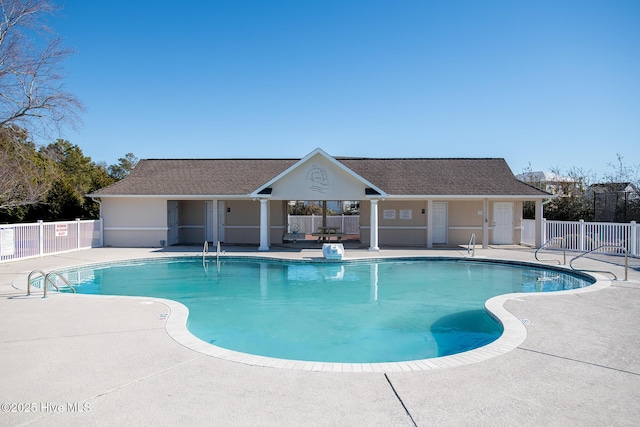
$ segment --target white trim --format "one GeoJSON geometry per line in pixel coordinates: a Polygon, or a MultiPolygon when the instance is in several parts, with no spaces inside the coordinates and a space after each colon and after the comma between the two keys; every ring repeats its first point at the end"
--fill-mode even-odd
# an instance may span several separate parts
{"type": "Polygon", "coordinates": [[[460,199],[469,200],[500,199],[512,199],[515,201],[530,201],[540,199],[550,199],[550,196],[515,195],[386,195],[385,198],[390,199],[400,199],[413,201],[418,200],[427,200],[431,199],[435,201],[444,200],[460,199]]]}
{"type": "Polygon", "coordinates": [[[106,231],[167,231],[170,229],[167,227],[104,227],[105,232],[106,231]]]}
{"type": "Polygon", "coordinates": [[[257,194],[262,190],[270,186],[282,178],[317,154],[319,154],[324,157],[330,162],[367,186],[375,190],[381,194],[376,197],[387,197],[387,193],[382,190],[353,171],[321,149],[317,148],[303,158],[298,161],[288,168],[266,183],[262,185],[253,192],[251,193],[251,197],[264,197],[264,195],[257,194]]]}
{"type": "Polygon", "coordinates": [[[484,228],[481,226],[450,226],[449,229],[452,230],[481,230],[484,228]]]}
{"type": "Polygon", "coordinates": [[[149,198],[179,200],[205,200],[220,199],[225,200],[238,199],[243,200],[252,199],[256,198],[249,194],[231,195],[209,195],[205,194],[199,195],[171,194],[163,194],[151,195],[147,194],[127,195],[117,195],[112,194],[108,195],[87,195],[87,197],[98,198],[149,198]]]}
{"type": "MultiPolygon", "coordinates": [[[[378,229],[404,229],[423,230],[428,230],[428,226],[419,226],[415,225],[417,226],[379,226],[378,229]]],[[[361,224],[360,229],[366,230],[371,228],[370,225],[362,225],[361,224]]]]}
{"type": "Polygon", "coordinates": [[[379,226],[378,229],[396,229],[400,230],[404,229],[409,230],[428,230],[427,226],[379,226]]]}
{"type": "MultiPolygon", "coordinates": [[[[517,201],[530,201],[550,199],[555,198],[550,196],[514,195],[408,195],[389,195],[368,182],[361,177],[357,176],[359,180],[382,194],[378,195],[366,195],[360,200],[367,200],[373,198],[377,198],[382,201],[386,199],[415,201],[420,200],[466,200],[503,199],[517,201]]],[[[274,200],[289,200],[287,199],[272,199],[271,196],[259,195],[255,193],[249,194],[232,194],[222,195],[206,194],[196,195],[174,194],[166,194],[150,195],[146,194],[130,195],[95,195],[91,194],[86,196],[96,199],[105,198],[136,198],[186,200],[208,200],[212,199],[227,200],[252,200],[258,198],[268,198],[274,200]]],[[[257,190],[262,190],[266,185],[257,190]]]]}

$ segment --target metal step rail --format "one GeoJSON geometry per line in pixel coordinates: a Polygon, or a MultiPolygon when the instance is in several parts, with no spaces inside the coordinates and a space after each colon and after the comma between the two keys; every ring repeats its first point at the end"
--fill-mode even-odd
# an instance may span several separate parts
{"type": "Polygon", "coordinates": [[[625,255],[625,274],[624,280],[627,281],[628,279],[628,252],[626,247],[618,245],[611,245],[605,244],[593,249],[585,252],[575,257],[570,261],[569,265],[573,270],[578,271],[605,273],[611,274],[614,278],[614,280],[618,280],[618,279],[614,272],[603,270],[577,269],[573,267],[572,263],[577,259],[603,248],[614,249],[618,249],[623,251],[625,255]]]}
{"type": "Polygon", "coordinates": [[[469,240],[467,251],[468,254],[471,254],[471,257],[474,257],[475,253],[475,241],[476,237],[475,233],[472,233],[469,240]]]}
{"type": "MultiPolygon", "coordinates": [[[[206,257],[209,253],[209,245],[208,241],[205,241],[204,243],[202,257],[203,266],[205,270],[205,272],[208,272],[208,267],[205,262],[206,258],[206,257]]],[[[216,260],[219,270],[219,260],[221,252],[220,243],[220,241],[217,242],[216,255],[216,260]]]]}
{"type": "MultiPolygon", "coordinates": [[[[205,257],[209,254],[209,245],[208,241],[205,241],[204,243],[202,255],[204,262],[205,257]]],[[[218,261],[221,253],[222,253],[221,248],[221,242],[219,241],[217,243],[216,254],[216,258],[218,261]]]]}
{"type": "Polygon", "coordinates": [[[544,248],[552,243],[557,241],[561,241],[562,243],[563,255],[563,261],[562,265],[566,265],[566,241],[564,237],[554,237],[546,242],[540,247],[535,251],[535,257],[537,261],[543,262],[550,261],[555,261],[559,263],[557,264],[561,264],[559,260],[553,259],[542,260],[538,258],[538,252],[544,248]]]}
{"type": "Polygon", "coordinates": [[[202,256],[203,258],[203,263],[204,261],[205,257],[209,252],[209,246],[208,241],[205,240],[203,248],[202,256]]]}
{"type": "Polygon", "coordinates": [[[208,240],[207,242],[205,239],[202,254],[202,263],[205,273],[208,273],[208,266],[206,260],[206,255],[208,254],[209,250],[208,240]]]}
{"type": "Polygon", "coordinates": [[[37,269],[30,272],[28,276],[27,283],[27,295],[31,295],[31,286],[32,276],[37,273],[44,277],[43,284],[43,298],[47,296],[47,292],[48,284],[49,282],[59,293],[60,290],[52,276],[58,276],[67,286],[73,293],[77,293],[75,289],[64,276],[62,276],[59,272],[53,271],[46,273],[41,270],[37,269]]]}

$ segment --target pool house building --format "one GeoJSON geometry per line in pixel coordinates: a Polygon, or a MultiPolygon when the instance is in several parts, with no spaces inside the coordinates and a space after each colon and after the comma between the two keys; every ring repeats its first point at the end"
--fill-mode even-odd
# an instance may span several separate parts
{"type": "Polygon", "coordinates": [[[354,201],[359,203],[359,229],[353,239],[371,250],[377,250],[382,246],[431,248],[435,245],[467,245],[472,234],[481,246],[518,244],[520,240],[523,201],[535,202],[536,246],[542,245],[542,204],[553,195],[518,181],[503,158],[380,158],[334,157],[317,148],[302,159],[142,159],[125,179],[89,195],[100,201],[105,246],[152,247],[220,241],[226,244],[253,245],[264,251],[281,243],[290,230],[288,207],[291,201],[354,201]]]}

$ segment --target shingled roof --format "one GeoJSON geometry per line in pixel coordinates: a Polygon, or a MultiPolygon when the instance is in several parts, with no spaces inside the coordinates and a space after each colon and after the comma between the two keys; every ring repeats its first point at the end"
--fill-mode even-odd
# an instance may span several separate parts
{"type": "MultiPolygon", "coordinates": [[[[368,158],[334,157],[338,161],[358,175],[384,191],[391,197],[396,196],[530,196],[534,198],[549,196],[546,192],[539,190],[516,179],[504,159],[498,158],[368,158]]],[[[292,166],[301,159],[148,159],[140,161],[128,177],[112,185],[94,192],[91,196],[97,197],[106,196],[164,195],[171,196],[183,195],[188,196],[234,196],[248,195],[292,166]]]]}

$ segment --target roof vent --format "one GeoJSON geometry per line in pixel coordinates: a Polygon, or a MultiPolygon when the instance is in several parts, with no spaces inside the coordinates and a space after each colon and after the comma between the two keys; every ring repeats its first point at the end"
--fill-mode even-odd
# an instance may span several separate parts
{"type": "Polygon", "coordinates": [[[372,196],[379,195],[381,194],[377,191],[371,188],[365,188],[365,195],[368,196],[372,196]]]}
{"type": "Polygon", "coordinates": [[[258,194],[265,195],[271,195],[272,193],[272,189],[271,187],[267,187],[258,192],[258,194]]]}

